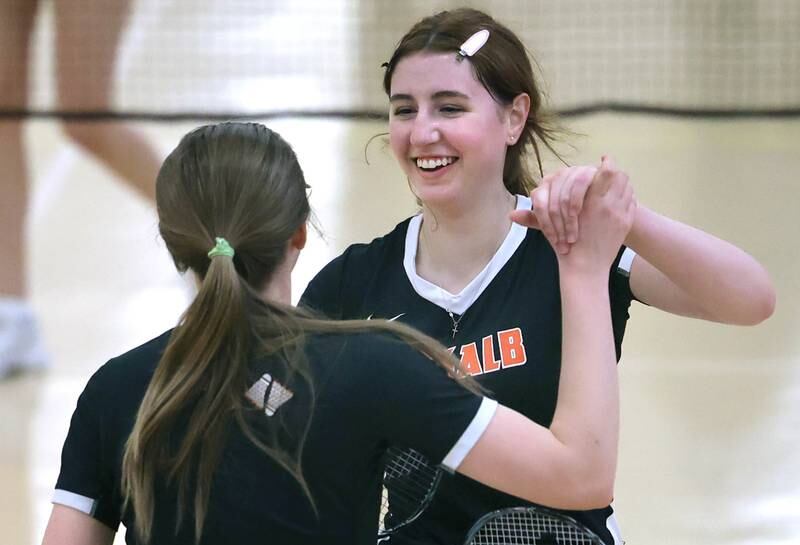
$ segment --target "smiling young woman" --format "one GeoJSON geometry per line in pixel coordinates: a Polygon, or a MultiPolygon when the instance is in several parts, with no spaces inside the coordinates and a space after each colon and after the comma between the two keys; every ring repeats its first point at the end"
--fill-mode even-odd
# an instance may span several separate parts
{"type": "Polygon", "coordinates": [[[517,95],[508,105],[498,103],[475,77],[470,62],[456,62],[452,53],[428,53],[422,52],[404,58],[398,62],[390,89],[390,140],[391,148],[428,216],[439,220],[423,221],[421,227],[421,244],[426,247],[418,255],[417,269],[422,276],[452,293],[458,293],[485,265],[507,234],[510,227],[509,212],[515,208],[515,199],[502,182],[505,153],[508,140],[518,138],[525,125],[530,101],[526,94],[517,95]],[[464,233],[470,233],[474,252],[466,251],[461,240],[464,233]],[[453,239],[440,236],[451,230],[460,243],[454,247],[448,242],[453,239]],[[442,266],[458,256],[462,264],[457,268],[442,266]],[[434,237],[432,230],[443,229],[434,237]],[[476,259],[464,260],[473,254],[476,259]]]}
{"type": "Polygon", "coordinates": [[[422,52],[402,59],[396,67],[390,92],[390,141],[392,149],[418,197],[428,207],[444,210],[470,210],[490,197],[508,207],[510,194],[503,184],[503,167],[507,141],[520,137],[529,109],[529,97],[522,93],[507,105],[497,103],[483,86],[476,80],[470,62],[455,62],[452,53],[428,53],[422,52]]]}
{"type": "MultiPolygon", "coordinates": [[[[559,384],[562,335],[558,263],[591,228],[579,220],[585,197],[600,178],[611,177],[626,194],[634,193],[627,176],[607,156],[596,166],[573,166],[541,177],[541,151],[552,148],[560,129],[545,108],[525,47],[511,30],[484,13],[470,8],[442,12],[419,21],[404,35],[387,64],[383,83],[390,102],[389,139],[394,154],[422,208],[421,213],[400,223],[393,231],[367,244],[355,244],[325,267],[310,283],[300,303],[335,318],[396,317],[446,344],[461,360],[463,367],[500,400],[543,425],[553,427],[559,384]],[[481,47],[466,52],[463,48],[480,33],[489,37],[481,47]]],[[[632,299],[673,313],[729,323],[754,324],[768,318],[774,307],[774,290],[765,269],[737,247],[638,205],[632,229],[607,274],[614,338],[618,359],[632,299]]],[[[393,536],[392,543],[459,543],[474,520],[493,509],[520,504],[520,500],[494,491],[460,476],[444,478],[431,505],[416,522],[393,536]]],[[[610,543],[622,543],[612,506],[571,514],[610,543]]],[[[626,212],[620,209],[608,212],[610,223],[626,212]]]]}

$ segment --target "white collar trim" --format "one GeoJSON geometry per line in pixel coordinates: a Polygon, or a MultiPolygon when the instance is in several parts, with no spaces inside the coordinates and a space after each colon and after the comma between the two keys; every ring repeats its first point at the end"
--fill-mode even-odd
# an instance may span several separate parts
{"type": "MultiPolygon", "coordinates": [[[[407,276],[414,289],[418,295],[440,307],[446,311],[461,315],[474,303],[512,256],[523,241],[527,233],[527,228],[518,224],[513,223],[503,242],[494,255],[481,272],[458,294],[453,294],[419,276],[416,270],[416,257],[418,248],[419,234],[422,222],[422,213],[411,218],[406,235],[403,265],[407,276]]],[[[528,197],[517,195],[516,210],[531,209],[531,201],[528,197]]]]}

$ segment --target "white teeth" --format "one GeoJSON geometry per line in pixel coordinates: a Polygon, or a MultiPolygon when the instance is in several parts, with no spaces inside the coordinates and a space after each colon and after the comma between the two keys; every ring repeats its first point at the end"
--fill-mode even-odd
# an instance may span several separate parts
{"type": "Polygon", "coordinates": [[[451,157],[442,157],[444,158],[428,159],[423,159],[419,158],[415,161],[418,167],[424,169],[433,169],[439,167],[448,165],[453,163],[455,159],[451,157]]]}

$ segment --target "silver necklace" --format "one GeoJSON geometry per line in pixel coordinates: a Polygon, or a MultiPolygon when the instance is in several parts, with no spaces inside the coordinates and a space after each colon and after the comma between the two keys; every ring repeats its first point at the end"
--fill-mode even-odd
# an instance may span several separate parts
{"type": "Polygon", "coordinates": [[[456,320],[454,313],[448,310],[447,312],[453,324],[452,333],[452,338],[454,339],[458,331],[458,326],[465,314],[461,314],[456,320]]]}

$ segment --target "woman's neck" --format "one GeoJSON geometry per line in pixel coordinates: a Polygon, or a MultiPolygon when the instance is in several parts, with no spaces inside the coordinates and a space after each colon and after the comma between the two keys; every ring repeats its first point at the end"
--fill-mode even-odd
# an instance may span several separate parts
{"type": "Polygon", "coordinates": [[[283,260],[273,273],[268,283],[261,291],[262,298],[276,303],[287,305],[291,304],[292,289],[291,274],[296,264],[300,251],[289,243],[287,246],[287,251],[283,260]]]}
{"type": "Polygon", "coordinates": [[[509,212],[515,208],[516,198],[504,189],[481,197],[479,202],[468,206],[441,208],[423,207],[423,221],[420,231],[416,261],[417,275],[452,293],[459,293],[489,262],[505,239],[511,226],[509,212]]]}

